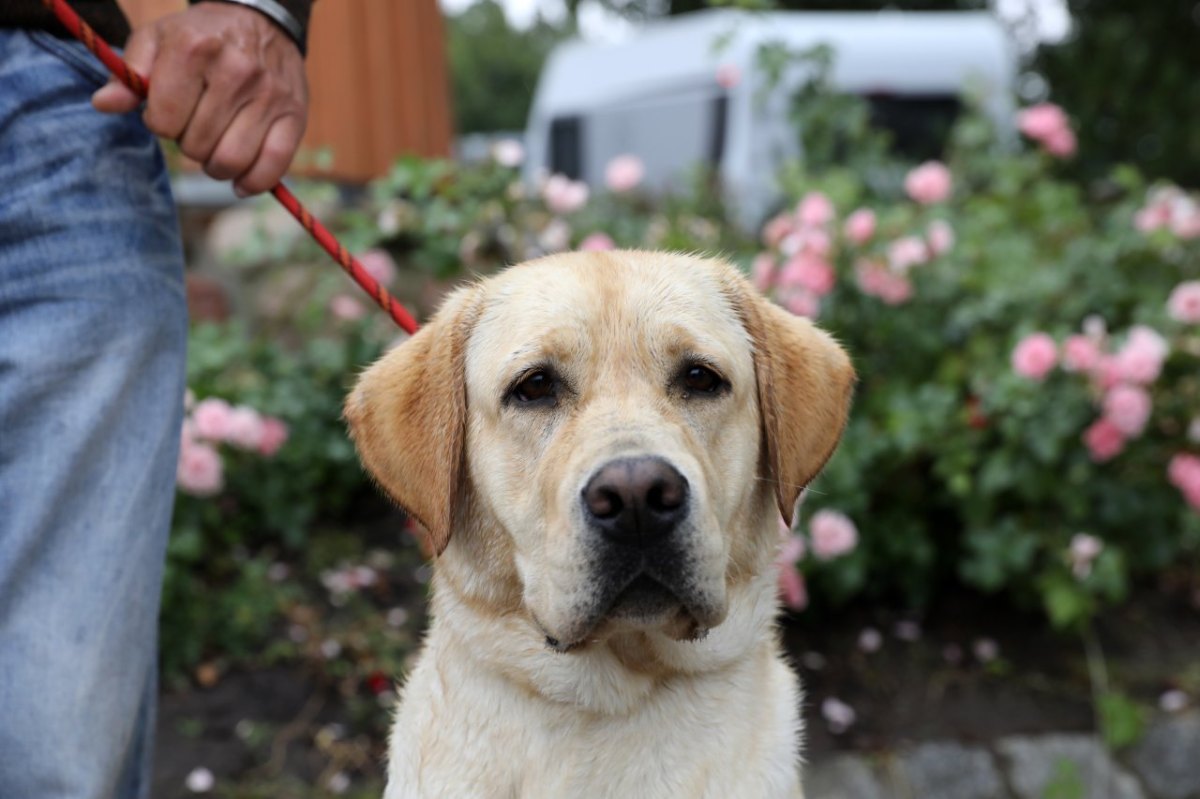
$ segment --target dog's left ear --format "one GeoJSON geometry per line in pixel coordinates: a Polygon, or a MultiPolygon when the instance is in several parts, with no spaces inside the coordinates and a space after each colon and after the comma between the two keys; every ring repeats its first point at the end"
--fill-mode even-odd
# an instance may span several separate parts
{"type": "Polygon", "coordinates": [[[769,478],[775,483],[777,503],[782,516],[790,525],[800,493],[818,474],[837,447],[848,418],[856,373],[847,354],[828,333],[816,327],[809,319],[793,315],[770,302],[739,276],[732,287],[735,302],[753,345],[758,398],[769,478]]]}
{"type": "Polygon", "coordinates": [[[430,548],[438,555],[446,548],[452,530],[463,469],[466,416],[465,347],[478,312],[478,288],[463,288],[452,294],[432,320],[407,341],[376,362],[360,378],[345,404],[344,413],[363,465],[385,491],[428,531],[430,548]]]}

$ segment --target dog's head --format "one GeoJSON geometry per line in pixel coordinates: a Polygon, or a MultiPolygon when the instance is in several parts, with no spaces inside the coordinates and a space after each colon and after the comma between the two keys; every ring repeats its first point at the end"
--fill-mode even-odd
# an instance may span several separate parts
{"type": "Polygon", "coordinates": [[[426,528],[437,553],[463,539],[474,570],[511,585],[520,605],[554,648],[568,649],[608,629],[659,631],[679,640],[696,636],[725,619],[730,586],[768,569],[774,552],[778,512],[790,519],[799,494],[829,458],[845,425],[854,375],[847,356],[827,334],[762,299],[735,270],[721,262],[674,254],[614,252],[554,256],[525,264],[455,293],[428,326],[365,372],[345,408],[362,461],[386,491],[426,528]]]}

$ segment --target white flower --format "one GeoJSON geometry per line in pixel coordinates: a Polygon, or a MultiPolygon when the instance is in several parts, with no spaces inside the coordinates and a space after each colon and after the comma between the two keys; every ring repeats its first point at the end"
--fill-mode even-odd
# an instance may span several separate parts
{"type": "Polygon", "coordinates": [[[523,163],[525,156],[525,149],[521,142],[514,139],[505,139],[494,143],[492,150],[492,158],[499,165],[509,168],[516,168],[523,163]]]}
{"type": "Polygon", "coordinates": [[[835,734],[841,734],[856,722],[856,713],[852,707],[838,699],[830,696],[822,702],[821,712],[827,723],[831,732],[835,734]]]}
{"type": "Polygon", "coordinates": [[[350,778],[344,771],[338,771],[329,778],[326,786],[332,793],[340,795],[345,793],[349,788],[351,784],[350,778]]]}
{"type": "Polygon", "coordinates": [[[1078,579],[1083,579],[1090,575],[1094,560],[1100,555],[1104,548],[1103,542],[1094,536],[1084,533],[1077,533],[1072,538],[1069,546],[1068,557],[1074,576],[1078,579]]]}
{"type": "Polygon", "coordinates": [[[987,638],[980,638],[973,643],[972,650],[977,660],[985,664],[993,661],[999,656],[999,646],[993,639],[987,638]]]}
{"type": "Polygon", "coordinates": [[[186,777],[185,784],[188,790],[194,793],[208,793],[214,787],[215,781],[214,775],[209,769],[202,767],[197,767],[190,772],[186,777]]]}
{"type": "Polygon", "coordinates": [[[1169,713],[1176,713],[1186,708],[1189,700],[1188,695],[1181,690],[1175,689],[1164,692],[1159,699],[1159,706],[1162,711],[1169,713]]]}
{"type": "Polygon", "coordinates": [[[873,653],[879,651],[882,645],[883,641],[881,633],[875,628],[868,627],[862,630],[859,635],[857,644],[859,649],[866,653],[873,653]]]}
{"type": "Polygon", "coordinates": [[[896,623],[893,628],[893,635],[899,639],[908,642],[914,642],[920,639],[922,634],[921,628],[916,622],[909,620],[901,620],[896,623]]]}

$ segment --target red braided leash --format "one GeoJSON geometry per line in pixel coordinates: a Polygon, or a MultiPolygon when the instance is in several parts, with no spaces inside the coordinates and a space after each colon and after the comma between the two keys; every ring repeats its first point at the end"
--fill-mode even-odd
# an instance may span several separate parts
{"type": "MultiPolygon", "coordinates": [[[[270,192],[300,223],[310,235],[378,304],[404,331],[414,333],[418,324],[408,311],[375,279],[364,268],[323,224],[312,215],[286,186],[279,182],[270,192]]],[[[54,13],[61,23],[97,57],[113,75],[142,98],[147,97],[149,85],[147,80],[129,67],[93,29],[84,22],[65,0],[42,0],[43,4],[54,13]]]]}

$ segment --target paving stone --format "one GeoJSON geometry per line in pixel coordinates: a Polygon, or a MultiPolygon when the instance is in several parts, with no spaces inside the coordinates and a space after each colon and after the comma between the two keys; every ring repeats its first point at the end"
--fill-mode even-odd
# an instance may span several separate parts
{"type": "Polygon", "coordinates": [[[907,784],[907,795],[921,799],[1002,799],[1007,796],[1002,780],[991,753],[981,748],[964,746],[956,743],[928,743],[900,756],[897,764],[900,778],[907,784]]]}
{"type": "Polygon", "coordinates": [[[1200,713],[1193,712],[1172,718],[1162,719],[1151,726],[1144,737],[1134,748],[1129,759],[1131,764],[1155,799],[1200,799],[1200,713]]]}
{"type": "Polygon", "coordinates": [[[888,795],[877,778],[869,762],[864,757],[843,755],[807,766],[804,771],[804,794],[811,799],[888,799],[888,795]]]}
{"type": "Polygon", "coordinates": [[[995,746],[1007,762],[1009,782],[1019,799],[1043,799],[1048,789],[1063,780],[1076,780],[1082,796],[1100,799],[1145,799],[1145,794],[1135,778],[1115,763],[1104,745],[1094,736],[1079,734],[1054,734],[1039,736],[1014,737],[1000,740],[995,746]]]}

